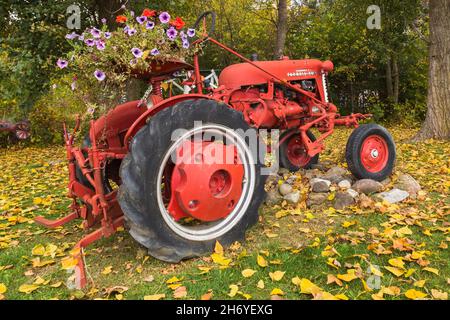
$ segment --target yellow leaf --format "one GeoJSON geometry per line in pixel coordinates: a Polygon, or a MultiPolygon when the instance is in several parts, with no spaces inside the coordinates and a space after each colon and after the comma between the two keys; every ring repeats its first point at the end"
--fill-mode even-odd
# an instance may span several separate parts
{"type": "Polygon", "coordinates": [[[411,235],[412,233],[412,231],[406,226],[404,227],[403,227],[396,231],[398,232],[400,236],[407,235],[411,235]]]}
{"type": "Polygon", "coordinates": [[[180,278],[180,279],[175,276],[173,276],[173,277],[167,280],[166,282],[167,284],[171,284],[182,281],[183,279],[184,278],[180,278]]]}
{"type": "Polygon", "coordinates": [[[347,228],[351,226],[356,224],[356,221],[346,221],[342,223],[342,227],[347,228]]]}
{"type": "Polygon", "coordinates": [[[152,295],[148,295],[144,296],[144,300],[160,300],[164,298],[165,298],[165,294],[156,294],[152,295]]]}
{"type": "Polygon", "coordinates": [[[246,269],[242,271],[242,273],[243,277],[247,278],[250,277],[256,273],[256,271],[252,269],[246,269]]]}
{"type": "Polygon", "coordinates": [[[104,275],[107,275],[111,273],[112,271],[112,266],[107,266],[107,268],[106,266],[102,272],[100,272],[104,275]]]}
{"type": "Polygon", "coordinates": [[[433,297],[433,298],[441,300],[448,300],[448,294],[447,292],[443,292],[435,289],[431,289],[431,293],[433,297]]]}
{"type": "Polygon", "coordinates": [[[36,245],[32,250],[32,254],[35,255],[43,256],[45,253],[45,247],[43,245],[39,244],[40,245],[36,245]]]}
{"type": "Polygon", "coordinates": [[[399,277],[405,273],[405,271],[394,267],[385,266],[384,268],[386,269],[398,277],[399,277]]]}
{"type": "Polygon", "coordinates": [[[422,288],[425,284],[426,282],[426,280],[419,280],[414,282],[414,286],[422,288]]]}
{"type": "Polygon", "coordinates": [[[394,259],[389,259],[388,263],[395,267],[402,269],[404,269],[404,265],[405,265],[402,259],[403,258],[392,258],[394,259]]]}
{"type": "Polygon", "coordinates": [[[338,274],[337,277],[338,278],[347,282],[349,282],[353,280],[358,278],[355,273],[356,270],[354,269],[349,269],[348,271],[347,269],[347,274],[342,274],[344,275],[338,274]]]}
{"type": "Polygon", "coordinates": [[[1,283],[0,284],[0,294],[2,294],[6,292],[7,290],[7,288],[5,284],[1,283]]]}
{"type": "Polygon", "coordinates": [[[178,299],[183,298],[185,298],[187,295],[187,288],[185,286],[181,286],[176,289],[175,289],[173,294],[174,298],[178,299]]]}
{"type": "Polygon", "coordinates": [[[257,258],[257,262],[260,267],[267,267],[268,265],[268,264],[264,257],[260,255],[258,255],[257,258]]]}
{"type": "Polygon", "coordinates": [[[304,294],[316,294],[322,291],[319,287],[314,284],[309,280],[304,278],[302,278],[300,282],[300,292],[304,294]]]}
{"type": "Polygon", "coordinates": [[[19,287],[19,292],[25,293],[28,294],[34,291],[39,288],[39,286],[34,284],[24,284],[19,287]]]}
{"type": "Polygon", "coordinates": [[[379,268],[372,265],[370,265],[370,269],[371,273],[377,276],[382,277],[383,275],[383,274],[379,269],[379,268]]]}
{"type": "Polygon", "coordinates": [[[60,281],[58,282],[57,282],[53,284],[50,285],[50,287],[57,288],[61,286],[62,284],[62,282],[60,281]]]}
{"type": "Polygon", "coordinates": [[[42,203],[43,201],[43,199],[39,197],[33,199],[33,204],[37,205],[42,203]]]}
{"type": "Polygon", "coordinates": [[[65,270],[71,269],[75,267],[77,265],[78,261],[76,258],[71,257],[67,257],[63,259],[62,258],[61,263],[62,267],[61,268],[65,270]]]}
{"type": "Polygon", "coordinates": [[[263,280],[259,280],[257,284],[257,288],[262,289],[264,289],[265,285],[263,280]]]}
{"type": "Polygon", "coordinates": [[[407,278],[411,276],[416,270],[417,269],[408,269],[404,276],[405,277],[407,278]]]}
{"type": "Polygon", "coordinates": [[[407,298],[415,300],[416,299],[422,299],[428,295],[420,291],[418,291],[414,289],[411,289],[407,291],[406,290],[405,295],[407,298]]]}
{"type": "Polygon", "coordinates": [[[270,295],[277,295],[281,296],[285,294],[284,293],[281,289],[277,288],[275,288],[271,291],[270,295]]]}
{"type": "Polygon", "coordinates": [[[299,286],[301,283],[301,279],[299,277],[296,277],[292,278],[291,282],[295,285],[299,286]]]}
{"type": "Polygon", "coordinates": [[[199,266],[198,265],[198,269],[202,271],[200,274],[205,274],[209,272],[212,268],[211,267],[199,266]]]}
{"type": "Polygon", "coordinates": [[[224,252],[223,247],[218,240],[217,242],[216,240],[214,251],[216,254],[223,255],[224,252]]]}
{"type": "Polygon", "coordinates": [[[401,291],[399,287],[393,286],[389,286],[391,287],[384,287],[380,290],[384,291],[382,292],[389,295],[395,296],[399,295],[401,291]]]}
{"type": "Polygon", "coordinates": [[[236,296],[237,293],[239,289],[237,285],[232,284],[232,285],[229,286],[230,290],[230,293],[229,291],[228,296],[232,297],[236,296]]]}
{"type": "Polygon", "coordinates": [[[428,267],[424,267],[426,268],[423,268],[423,270],[433,273],[437,275],[439,275],[439,270],[435,268],[428,267]]]}
{"type": "Polygon", "coordinates": [[[212,259],[214,263],[216,263],[222,266],[227,266],[231,263],[231,259],[226,258],[222,255],[224,254],[213,253],[211,256],[212,259]]]}
{"type": "Polygon", "coordinates": [[[339,294],[334,297],[338,298],[340,300],[349,300],[349,298],[344,294],[339,294]]]}
{"type": "Polygon", "coordinates": [[[209,291],[205,294],[204,293],[201,297],[201,300],[207,301],[211,300],[212,296],[213,296],[213,292],[211,290],[209,291]]]}
{"type": "Polygon", "coordinates": [[[273,282],[274,281],[280,281],[283,277],[285,273],[285,272],[280,271],[277,271],[273,272],[269,272],[269,275],[273,282]]]}
{"type": "Polygon", "coordinates": [[[183,285],[180,283],[175,283],[173,284],[169,284],[168,287],[169,288],[172,290],[175,290],[179,287],[183,285]]]}
{"type": "Polygon", "coordinates": [[[343,285],[342,281],[341,281],[335,276],[331,274],[328,274],[327,277],[327,284],[335,283],[339,286],[342,286],[343,285]]]}

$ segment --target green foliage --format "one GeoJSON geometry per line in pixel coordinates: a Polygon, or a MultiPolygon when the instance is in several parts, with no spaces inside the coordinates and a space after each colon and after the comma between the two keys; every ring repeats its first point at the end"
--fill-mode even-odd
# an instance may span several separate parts
{"type": "Polygon", "coordinates": [[[30,113],[31,133],[31,142],[41,145],[52,144],[60,144],[63,142],[62,127],[62,118],[53,110],[45,103],[44,99],[39,100],[33,108],[30,113]]]}

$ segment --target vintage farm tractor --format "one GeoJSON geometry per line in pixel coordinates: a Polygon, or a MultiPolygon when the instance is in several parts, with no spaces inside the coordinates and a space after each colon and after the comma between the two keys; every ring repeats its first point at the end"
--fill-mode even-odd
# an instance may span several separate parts
{"type": "Polygon", "coordinates": [[[265,162],[252,151],[257,147],[262,154],[267,148],[261,139],[252,143],[241,133],[264,128],[281,130],[278,148],[280,165],[293,171],[308,167],[317,162],[319,153],[324,149],[324,139],[333,133],[334,126],[356,127],[347,144],[346,157],[350,171],[358,178],[384,179],[392,172],[395,158],[395,145],[389,133],[384,128],[374,124],[358,125],[358,120],[370,118],[368,114],[339,115],[336,106],[328,100],[326,75],[334,69],[332,61],[304,60],[291,60],[287,57],[274,61],[252,61],[209,36],[214,29],[215,17],[214,12],[206,12],[197,19],[196,27],[202,22],[204,31],[193,44],[198,45],[208,41],[241,59],[243,63],[230,65],[220,73],[218,88],[205,88],[200,71],[198,54],[193,57],[193,66],[181,61],[168,61],[162,64],[154,64],[146,77],[153,90],[144,101],[133,101],[117,106],[96,121],[91,121],[89,134],[80,148],[74,144],[75,134],[79,128],[79,120],[72,135],[64,128],[69,170],[69,195],[73,200],[70,214],[56,221],[50,221],[38,216],[37,222],[48,227],[56,227],[81,217],[85,228],[98,227],[78,242],[75,252],[79,268],[79,285],[84,286],[87,282],[84,266],[83,248],[98,239],[114,234],[118,228],[125,225],[134,239],[147,248],[152,256],[167,262],[175,262],[210,252],[217,240],[225,246],[244,238],[246,230],[258,221],[258,209],[264,197],[265,177],[261,173],[265,162]],[[173,72],[182,70],[193,70],[192,82],[197,92],[164,98],[160,84],[173,78],[173,72]],[[211,32],[206,32],[207,16],[211,16],[211,32]],[[312,127],[318,129],[320,136],[315,137],[311,131],[312,127]]]}

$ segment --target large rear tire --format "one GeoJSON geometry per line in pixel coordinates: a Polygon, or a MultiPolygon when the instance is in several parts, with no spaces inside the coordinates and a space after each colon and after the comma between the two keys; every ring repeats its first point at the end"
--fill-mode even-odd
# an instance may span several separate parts
{"type": "MultiPolygon", "coordinates": [[[[123,161],[120,170],[122,183],[119,189],[119,202],[125,216],[126,224],[132,237],[139,243],[148,248],[149,254],[158,259],[169,262],[179,262],[180,260],[202,255],[212,250],[216,240],[225,246],[244,239],[246,230],[257,222],[259,205],[263,202],[265,177],[261,175],[262,165],[248,152],[250,149],[245,139],[237,140],[236,144],[245,178],[236,183],[243,187],[239,200],[232,204],[232,212],[220,219],[205,219],[195,220],[192,215],[187,218],[194,225],[182,225],[182,219],[177,220],[165,204],[175,199],[169,189],[169,199],[164,200],[164,192],[168,186],[173,187],[174,169],[168,165],[170,156],[182,143],[172,134],[178,129],[184,129],[188,134],[194,130],[203,134],[210,130],[220,131],[227,135],[233,136],[238,129],[245,131],[250,128],[243,118],[242,114],[213,100],[201,99],[185,101],[159,112],[133,138],[129,153],[123,161]],[[200,126],[194,126],[194,121],[202,121],[200,126]],[[169,168],[173,173],[166,174],[169,168]]],[[[210,191],[211,185],[204,186],[200,181],[191,190],[192,197],[204,197],[210,191]]],[[[214,216],[217,212],[211,209],[210,215],[214,216]]],[[[188,204],[197,205],[195,199],[188,204]]]]}

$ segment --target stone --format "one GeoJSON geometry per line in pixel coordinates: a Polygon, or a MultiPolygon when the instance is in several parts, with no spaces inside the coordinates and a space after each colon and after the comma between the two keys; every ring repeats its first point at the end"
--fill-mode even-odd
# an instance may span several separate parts
{"type": "Polygon", "coordinates": [[[287,195],[293,191],[293,189],[291,185],[287,183],[284,183],[279,186],[279,191],[282,196],[286,196],[287,195]]]}
{"type": "Polygon", "coordinates": [[[307,206],[309,207],[313,206],[317,206],[321,205],[326,202],[328,198],[328,194],[326,193],[310,193],[306,202],[307,206]]]}
{"type": "Polygon", "coordinates": [[[348,192],[346,193],[348,193],[354,198],[358,197],[359,195],[359,193],[354,190],[350,188],[350,189],[345,190],[348,192]]]}
{"type": "Polygon", "coordinates": [[[310,166],[312,170],[313,169],[317,169],[321,171],[325,171],[326,169],[326,167],[321,163],[316,163],[318,164],[313,164],[310,166]]]}
{"type": "Polygon", "coordinates": [[[316,177],[320,174],[320,171],[316,169],[309,169],[311,170],[306,170],[304,176],[309,180],[310,180],[316,177]]]}
{"type": "Polygon", "coordinates": [[[331,182],[328,180],[323,179],[319,178],[315,178],[310,180],[310,184],[312,188],[312,191],[318,193],[327,192],[330,190],[331,182]]]}
{"type": "Polygon", "coordinates": [[[394,187],[401,190],[406,191],[408,192],[411,197],[416,198],[417,194],[421,189],[421,187],[419,183],[411,176],[407,174],[403,174],[401,175],[400,175],[395,184],[394,187]]]}
{"type": "Polygon", "coordinates": [[[345,178],[343,176],[339,175],[326,175],[322,176],[323,179],[328,180],[333,183],[336,184],[337,184],[343,180],[345,180],[345,178]]]}
{"type": "Polygon", "coordinates": [[[385,179],[381,181],[381,184],[385,187],[386,187],[391,183],[391,179],[389,177],[385,178],[385,179]]]}
{"type": "Polygon", "coordinates": [[[383,189],[383,185],[379,182],[374,180],[368,179],[361,179],[363,180],[359,180],[353,184],[352,189],[353,189],[359,193],[363,193],[367,195],[369,194],[381,192],[383,189]]]}
{"type": "Polygon", "coordinates": [[[338,183],[338,187],[345,190],[351,188],[351,182],[347,180],[343,180],[338,183]]]}
{"type": "Polygon", "coordinates": [[[284,195],[284,200],[285,200],[292,204],[297,204],[299,202],[300,198],[300,193],[299,191],[295,191],[295,192],[290,193],[285,196],[284,195]]]}
{"type": "Polygon", "coordinates": [[[402,201],[408,198],[410,194],[406,191],[395,188],[389,191],[380,193],[375,195],[378,198],[380,198],[392,204],[394,204],[402,201]]]}
{"type": "Polygon", "coordinates": [[[330,176],[335,175],[342,176],[346,174],[347,172],[347,170],[343,168],[336,166],[334,166],[326,172],[326,176],[330,176]]]}
{"type": "Polygon", "coordinates": [[[277,189],[270,189],[266,194],[265,203],[270,206],[272,206],[281,203],[282,199],[283,199],[277,189]]]}
{"type": "Polygon", "coordinates": [[[335,209],[340,210],[352,205],[355,203],[355,199],[354,198],[351,194],[346,191],[341,191],[336,193],[333,205],[335,209]]]}
{"type": "Polygon", "coordinates": [[[364,194],[360,194],[358,198],[359,198],[359,203],[361,208],[369,208],[373,207],[374,203],[374,201],[369,197],[364,194]]]}
{"type": "Polygon", "coordinates": [[[295,183],[295,181],[300,177],[296,175],[293,175],[289,177],[286,181],[286,183],[287,183],[291,185],[295,183]]]}

